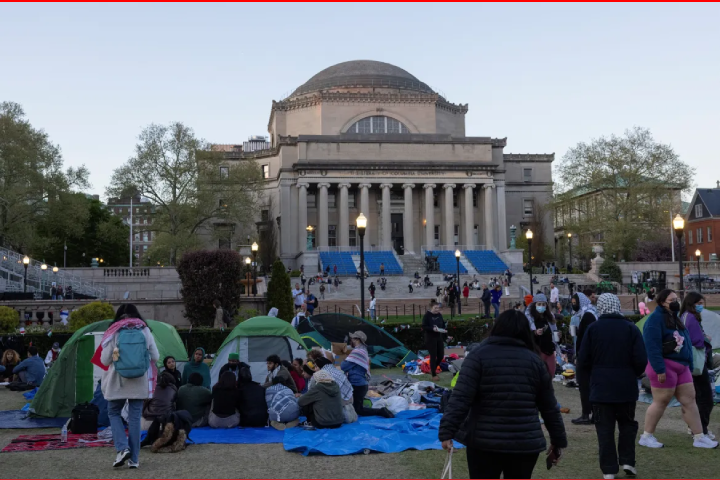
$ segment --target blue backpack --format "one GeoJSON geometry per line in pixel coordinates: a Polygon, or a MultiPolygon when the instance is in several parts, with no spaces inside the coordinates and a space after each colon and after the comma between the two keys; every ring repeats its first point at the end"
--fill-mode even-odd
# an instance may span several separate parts
{"type": "Polygon", "coordinates": [[[113,363],[115,370],[121,377],[130,379],[144,376],[147,372],[150,365],[149,353],[147,347],[145,336],[142,329],[132,328],[126,328],[119,331],[116,345],[119,352],[119,359],[113,363]]]}

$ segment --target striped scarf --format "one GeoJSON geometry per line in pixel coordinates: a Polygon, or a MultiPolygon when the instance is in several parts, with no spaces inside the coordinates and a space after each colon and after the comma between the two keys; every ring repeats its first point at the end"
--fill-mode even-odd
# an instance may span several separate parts
{"type": "Polygon", "coordinates": [[[361,345],[353,349],[347,357],[346,361],[356,364],[360,366],[368,371],[370,370],[370,362],[368,353],[366,347],[361,345]]]}

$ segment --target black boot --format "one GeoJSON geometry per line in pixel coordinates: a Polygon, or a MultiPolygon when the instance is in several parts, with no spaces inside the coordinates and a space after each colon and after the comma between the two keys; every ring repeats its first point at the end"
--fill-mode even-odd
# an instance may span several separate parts
{"type": "Polygon", "coordinates": [[[584,415],[580,417],[572,420],[571,419],[571,423],[575,425],[591,425],[592,423],[589,417],[589,416],[584,415]]]}

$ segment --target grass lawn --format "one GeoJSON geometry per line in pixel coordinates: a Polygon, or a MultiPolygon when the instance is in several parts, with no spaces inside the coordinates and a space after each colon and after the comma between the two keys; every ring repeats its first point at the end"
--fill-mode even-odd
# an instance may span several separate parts
{"type": "MultiPolygon", "coordinates": [[[[140,470],[112,469],[111,464],[114,455],[113,448],[95,448],[42,452],[0,453],[0,471],[5,478],[440,478],[446,454],[441,451],[412,451],[395,454],[377,454],[336,457],[316,456],[305,457],[285,451],[280,444],[259,445],[195,445],[178,454],[153,454],[146,450],[141,452],[141,466],[140,470]]],[[[657,430],[657,437],[666,444],[666,449],[654,450],[638,447],[637,453],[639,478],[717,478],[720,470],[720,451],[694,449],[680,417],[680,408],[668,409],[657,430]]],[[[597,456],[597,444],[594,428],[573,426],[569,420],[578,416],[579,396],[578,391],[555,384],[557,397],[562,406],[571,408],[571,414],[563,415],[570,444],[559,466],[547,472],[542,455],[534,474],[535,478],[601,478],[597,456]]],[[[0,388],[0,409],[20,409],[25,402],[21,394],[0,388]]],[[[0,449],[20,434],[59,433],[59,429],[0,430],[0,449]]],[[[456,478],[468,478],[464,449],[454,455],[453,473],[456,478]]],[[[647,405],[638,404],[637,415],[641,430],[647,405]]],[[[443,372],[439,385],[448,386],[453,375],[443,372]]],[[[400,374],[400,369],[374,370],[374,374],[400,374]]],[[[712,429],[717,432],[720,412],[715,412],[712,421],[712,429]]],[[[429,379],[429,375],[415,377],[422,380],[429,379]]]]}

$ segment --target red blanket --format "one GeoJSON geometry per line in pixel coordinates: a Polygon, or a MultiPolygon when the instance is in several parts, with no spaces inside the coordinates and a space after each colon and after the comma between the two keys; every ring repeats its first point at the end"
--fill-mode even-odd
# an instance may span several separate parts
{"type": "Polygon", "coordinates": [[[22,435],[12,440],[12,442],[0,451],[0,453],[57,450],[80,448],[99,447],[113,446],[112,441],[107,441],[97,442],[97,434],[68,434],[68,441],[64,443],[59,442],[61,437],[59,434],[44,434],[42,435],[22,435]]]}

